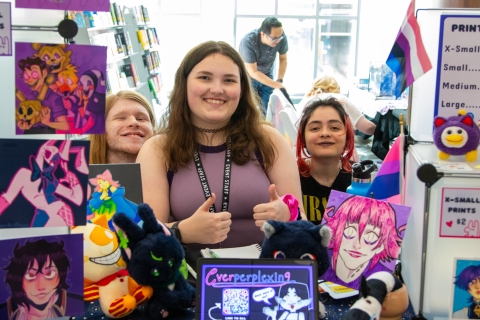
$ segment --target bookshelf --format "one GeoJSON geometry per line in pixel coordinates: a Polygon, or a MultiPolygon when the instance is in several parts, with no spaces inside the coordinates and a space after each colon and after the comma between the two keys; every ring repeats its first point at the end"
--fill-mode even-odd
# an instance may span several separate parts
{"type": "Polygon", "coordinates": [[[111,12],[83,12],[86,28],[82,30],[85,34],[80,36],[82,42],[97,45],[107,46],[107,71],[105,75],[107,82],[107,92],[116,92],[123,89],[136,90],[149,100],[155,107],[160,104],[159,94],[162,87],[159,49],[160,45],[155,26],[151,24],[148,13],[148,9],[143,5],[127,6],[119,5],[115,2],[111,2],[111,12]]]}

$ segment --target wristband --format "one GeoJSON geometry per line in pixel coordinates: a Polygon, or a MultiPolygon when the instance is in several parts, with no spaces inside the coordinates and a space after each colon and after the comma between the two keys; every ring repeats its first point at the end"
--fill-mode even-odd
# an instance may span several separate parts
{"type": "Polygon", "coordinates": [[[175,237],[180,241],[178,242],[182,243],[182,240],[180,231],[178,227],[178,224],[182,221],[176,221],[171,227],[171,229],[173,230],[175,237]]]}
{"type": "Polygon", "coordinates": [[[286,194],[281,198],[284,203],[287,204],[288,207],[290,211],[290,217],[289,221],[293,221],[297,220],[299,213],[298,204],[298,200],[291,194],[286,194]]]}

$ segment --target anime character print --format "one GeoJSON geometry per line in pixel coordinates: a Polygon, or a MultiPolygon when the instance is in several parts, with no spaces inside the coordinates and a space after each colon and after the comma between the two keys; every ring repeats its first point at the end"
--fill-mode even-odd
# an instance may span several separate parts
{"type": "Polygon", "coordinates": [[[308,308],[312,306],[312,298],[308,298],[308,292],[302,289],[301,283],[294,283],[290,284],[286,284],[279,289],[279,294],[275,298],[278,305],[272,308],[268,307],[263,307],[263,313],[267,315],[267,319],[274,320],[303,320],[308,319],[308,308]]]}
{"type": "Polygon", "coordinates": [[[454,297],[452,315],[452,319],[480,319],[480,261],[468,260],[456,260],[456,274],[454,282],[454,297]]]}
{"type": "Polygon", "coordinates": [[[13,320],[48,319],[62,317],[66,315],[67,291],[70,287],[67,280],[67,276],[71,268],[69,255],[64,248],[64,244],[63,240],[50,242],[44,239],[34,241],[28,241],[23,245],[17,242],[13,254],[4,270],[6,270],[5,282],[8,286],[11,292],[11,297],[7,299],[8,319],[13,320]]]}
{"type": "Polygon", "coordinates": [[[87,220],[93,222],[97,221],[100,217],[105,217],[111,230],[115,231],[112,219],[113,215],[117,212],[122,212],[135,222],[140,222],[141,220],[138,215],[138,206],[133,202],[125,198],[125,188],[121,186],[119,182],[114,180],[110,171],[107,169],[101,174],[99,174],[94,178],[89,179],[90,183],[94,186],[94,191],[90,199],[87,204],[87,220]]]}
{"type": "MultiPolygon", "coordinates": [[[[406,219],[402,216],[401,222],[398,221],[397,212],[388,202],[359,196],[348,196],[336,209],[332,206],[327,207],[324,219],[326,223],[332,230],[332,238],[328,247],[331,261],[331,268],[324,274],[323,279],[355,289],[359,288],[362,273],[367,277],[371,274],[380,271],[393,271],[396,261],[400,252],[403,236],[406,226],[406,219]]],[[[409,209],[406,218],[408,219],[409,209]]]]}
{"type": "MultiPolygon", "coordinates": [[[[75,222],[74,211],[78,213],[85,209],[81,206],[84,200],[86,185],[80,183],[79,176],[88,175],[88,165],[86,161],[87,157],[85,143],[76,142],[74,147],[71,140],[60,141],[49,140],[40,145],[36,153],[28,155],[28,167],[19,167],[14,174],[5,190],[0,190],[0,226],[6,227],[2,223],[2,215],[6,215],[10,206],[19,195],[34,207],[33,215],[23,207],[19,210],[12,209],[16,214],[9,213],[9,217],[14,220],[25,220],[27,216],[32,216],[28,226],[35,227],[74,226],[75,222]]],[[[21,145],[23,141],[14,142],[21,145]]],[[[23,225],[14,225],[18,227],[26,227],[23,225]]],[[[13,159],[15,154],[10,155],[13,159]]]]}
{"type": "Polygon", "coordinates": [[[41,133],[78,134],[104,133],[105,93],[105,86],[103,81],[89,81],[82,76],[100,73],[102,77],[106,69],[106,48],[99,46],[75,45],[62,44],[16,43],[17,67],[19,76],[16,81],[17,105],[16,134],[23,134],[41,133]],[[41,104],[41,109],[35,117],[38,121],[33,123],[24,117],[19,120],[19,116],[25,114],[24,100],[37,100],[41,104]],[[96,103],[90,103],[90,98],[97,93],[91,101],[96,99],[96,103]]]}

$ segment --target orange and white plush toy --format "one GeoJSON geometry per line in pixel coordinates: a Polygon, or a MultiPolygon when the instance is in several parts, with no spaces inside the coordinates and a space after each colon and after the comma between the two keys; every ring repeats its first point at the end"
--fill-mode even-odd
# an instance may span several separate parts
{"type": "Polygon", "coordinates": [[[152,288],[148,286],[140,286],[130,277],[126,269],[126,265],[122,258],[117,238],[115,233],[108,229],[107,220],[98,219],[95,224],[89,223],[84,226],[74,227],[71,232],[84,234],[84,300],[88,302],[98,300],[103,313],[110,318],[120,318],[128,315],[134,311],[136,306],[148,300],[152,296],[153,292],[152,288]]]}

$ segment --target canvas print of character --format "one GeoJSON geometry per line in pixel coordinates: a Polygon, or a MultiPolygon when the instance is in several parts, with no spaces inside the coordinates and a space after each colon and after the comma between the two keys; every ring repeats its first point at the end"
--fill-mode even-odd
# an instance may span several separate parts
{"type": "Polygon", "coordinates": [[[94,178],[89,178],[90,184],[94,185],[94,190],[87,204],[87,220],[94,223],[98,218],[105,217],[111,230],[115,231],[112,218],[116,212],[123,212],[136,223],[140,222],[141,220],[137,212],[139,207],[135,203],[125,198],[125,188],[121,186],[119,182],[114,180],[110,170],[106,169],[103,173],[99,174],[94,178]]]}
{"type": "Polygon", "coordinates": [[[278,296],[274,297],[278,305],[272,308],[268,307],[263,307],[263,313],[267,315],[267,319],[274,320],[283,320],[298,319],[303,320],[308,319],[308,306],[312,307],[312,298],[308,298],[308,290],[301,290],[307,288],[306,284],[298,283],[294,283],[290,284],[286,284],[280,287],[278,296]]]}
{"type": "Polygon", "coordinates": [[[455,259],[455,271],[453,284],[454,284],[452,308],[452,319],[480,319],[480,260],[462,259],[455,259]]]}
{"type": "Polygon", "coordinates": [[[2,254],[8,261],[0,266],[0,270],[4,275],[5,290],[0,287],[0,296],[5,303],[6,308],[0,309],[0,318],[11,320],[29,320],[57,318],[81,313],[83,309],[82,274],[82,235],[64,235],[63,236],[39,238],[21,240],[15,239],[2,241],[2,254]],[[7,248],[11,250],[13,246],[13,252],[7,253],[7,248]],[[72,255],[75,249],[78,250],[77,254],[72,255]],[[72,268],[75,272],[80,274],[74,274],[72,268]]]}
{"type": "MultiPolygon", "coordinates": [[[[66,140],[62,141],[50,140],[44,141],[40,140],[32,141],[5,139],[3,145],[4,156],[9,158],[2,160],[4,171],[7,166],[6,161],[10,161],[9,168],[17,166],[17,170],[12,176],[5,190],[0,190],[0,227],[10,227],[3,223],[2,216],[6,215],[11,205],[19,195],[35,209],[28,225],[19,225],[13,224],[13,227],[45,227],[70,226],[87,223],[74,218],[84,210],[86,183],[80,181],[79,176],[85,177],[88,173],[88,142],[66,140]],[[17,157],[14,151],[10,149],[11,154],[6,154],[8,145],[14,145],[28,157],[28,166],[22,166],[18,167],[21,156],[17,157]],[[28,155],[29,148],[25,143],[41,144],[36,153],[28,155]]],[[[13,222],[21,220],[27,215],[31,217],[32,213],[23,206],[21,211],[16,208],[11,208],[10,217],[13,222]]]]}
{"type": "Polygon", "coordinates": [[[102,70],[106,70],[106,48],[101,46],[58,44],[26,43],[16,42],[16,71],[19,76],[16,80],[16,134],[39,134],[46,133],[69,134],[88,134],[95,133],[99,134],[105,132],[105,105],[106,85],[102,70]],[[28,108],[29,104],[37,108],[28,108]]]}
{"type": "Polygon", "coordinates": [[[332,230],[332,238],[328,247],[331,261],[331,266],[323,276],[323,279],[358,290],[362,274],[367,277],[371,274],[380,271],[393,271],[399,254],[410,211],[409,207],[391,204],[385,201],[358,196],[354,196],[336,191],[332,191],[324,217],[325,222],[332,230]]]}

